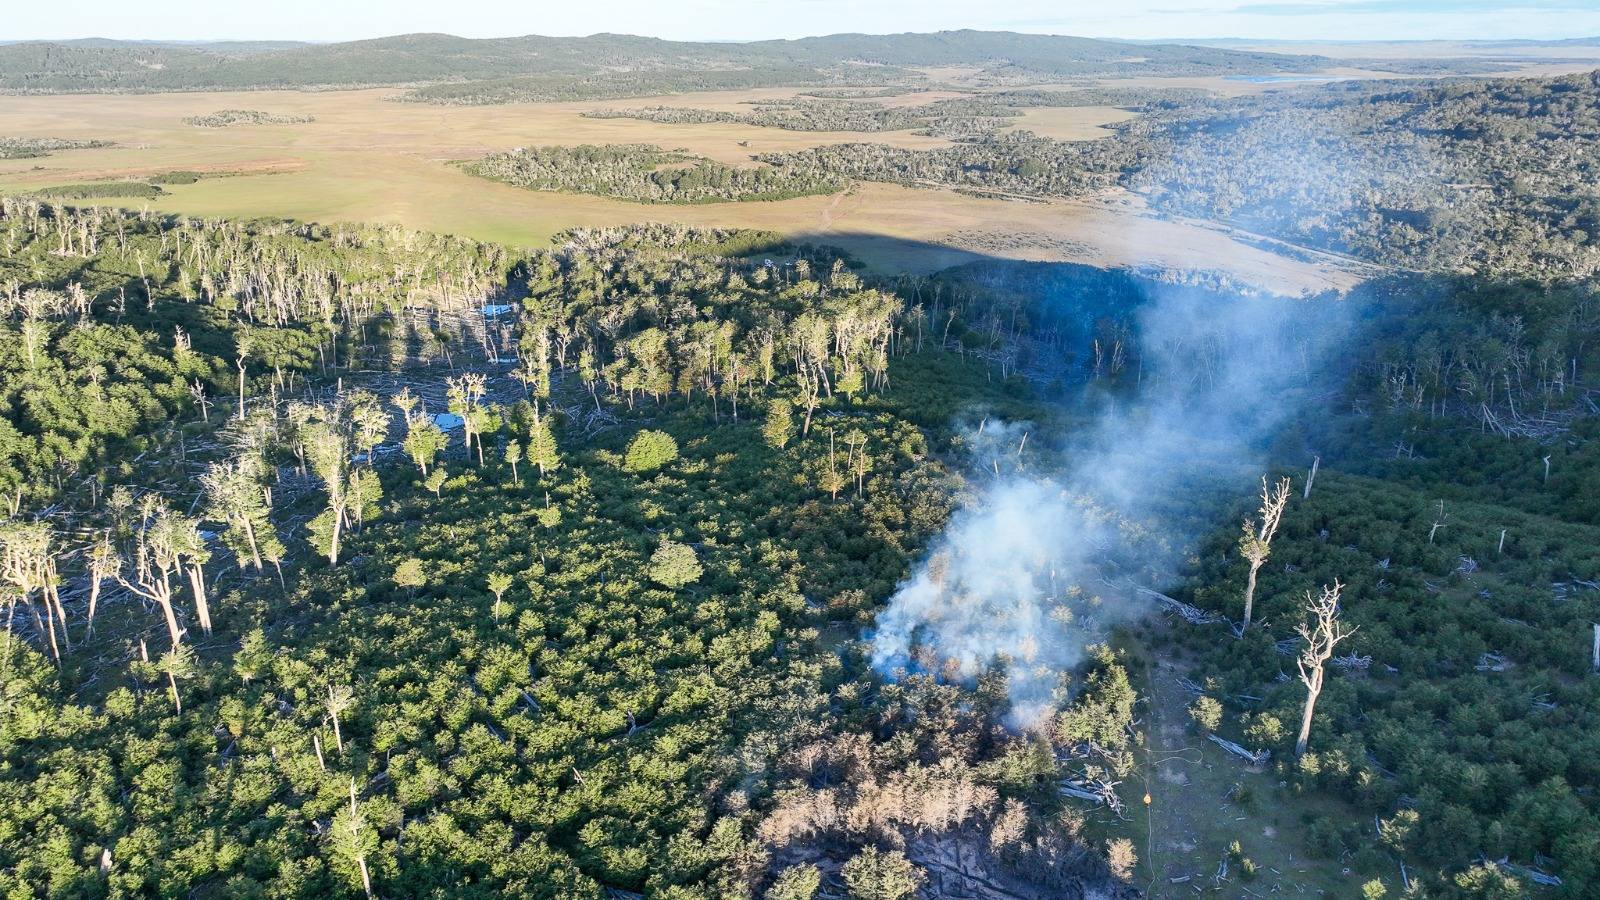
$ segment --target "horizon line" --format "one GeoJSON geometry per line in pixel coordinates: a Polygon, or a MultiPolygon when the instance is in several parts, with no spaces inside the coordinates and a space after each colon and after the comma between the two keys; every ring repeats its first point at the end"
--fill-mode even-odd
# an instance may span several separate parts
{"type": "Polygon", "coordinates": [[[409,31],[339,39],[321,39],[280,37],[152,38],[129,38],[89,35],[73,37],[25,38],[0,38],[0,45],[39,43],[63,44],[95,41],[129,44],[206,45],[280,43],[308,46],[329,46],[406,37],[435,36],[467,41],[485,41],[539,38],[580,40],[608,36],[645,39],[678,44],[732,44],[787,43],[847,36],[878,37],[918,36],[966,33],[1071,38],[1087,40],[1144,44],[1176,44],[1231,41],[1252,44],[1363,45],[1410,45],[1436,43],[1529,44],[1556,44],[1600,41],[1600,34],[1555,38],[1455,37],[1395,38],[1256,38],[1231,35],[1143,38],[1111,36],[1092,36],[1059,32],[1038,32],[1003,29],[960,28],[922,31],[860,32],[845,31],[793,37],[745,38],[668,38],[630,32],[600,31],[583,34],[562,34],[530,33],[474,37],[439,31],[409,31]]]}

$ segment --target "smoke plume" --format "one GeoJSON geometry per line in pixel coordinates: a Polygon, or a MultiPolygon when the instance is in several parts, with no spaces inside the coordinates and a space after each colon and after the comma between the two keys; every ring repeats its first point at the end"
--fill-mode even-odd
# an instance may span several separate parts
{"type": "MultiPolygon", "coordinates": [[[[1138,382],[1119,392],[1085,388],[1084,403],[1099,407],[1091,426],[1060,449],[1068,464],[1050,475],[1028,474],[1021,444],[1027,425],[987,423],[968,436],[977,490],[878,618],[870,637],[872,664],[891,678],[901,668],[969,680],[999,662],[1006,666],[1014,726],[1030,728],[1058,704],[1062,674],[1080,663],[1088,645],[1102,638],[1108,626],[1146,613],[1127,581],[1157,581],[1174,569],[1174,555],[1188,537],[1169,513],[1199,483],[1252,478],[1264,445],[1292,412],[1317,396],[1323,360],[1346,332],[1346,317],[1339,301],[1227,295],[1153,283],[1131,323],[1135,358],[1123,378],[1138,382]]],[[[1061,304],[1068,315],[1092,298],[1048,295],[1037,302],[1061,304]]]]}

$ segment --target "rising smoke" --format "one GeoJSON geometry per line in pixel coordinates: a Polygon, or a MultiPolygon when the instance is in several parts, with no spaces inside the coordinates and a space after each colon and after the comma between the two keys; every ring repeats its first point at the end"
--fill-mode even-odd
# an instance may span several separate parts
{"type": "MultiPolygon", "coordinates": [[[[1174,570],[1173,554],[1186,536],[1160,513],[1201,481],[1251,478],[1264,445],[1292,412],[1317,399],[1325,360],[1346,334],[1348,317],[1339,301],[1234,296],[1154,284],[1134,318],[1139,386],[1126,401],[1104,403],[1093,425],[1066,451],[1067,469],[1050,477],[1022,472],[1020,445],[1028,426],[985,421],[969,438],[975,478],[983,483],[970,503],[958,511],[926,560],[897,591],[870,634],[874,667],[892,676],[902,668],[969,680],[999,661],[1006,664],[1013,726],[1030,728],[1058,705],[1062,674],[1081,662],[1087,646],[1102,638],[1108,626],[1148,612],[1126,582],[1132,577],[1157,578],[1174,570]]],[[[1040,301],[1073,304],[1074,298],[1044,298],[1040,301]]]]}

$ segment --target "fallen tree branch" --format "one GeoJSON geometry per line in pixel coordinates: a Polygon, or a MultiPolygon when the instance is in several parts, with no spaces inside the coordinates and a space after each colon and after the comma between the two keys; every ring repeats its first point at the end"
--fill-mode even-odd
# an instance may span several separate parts
{"type": "Polygon", "coordinates": [[[1264,766],[1271,756],[1270,751],[1264,750],[1251,751],[1236,743],[1227,740],[1215,734],[1207,734],[1208,739],[1215,743],[1228,753],[1238,756],[1255,766],[1264,766]]]}
{"type": "Polygon", "coordinates": [[[1496,867],[1514,876],[1522,877],[1542,886],[1559,887],[1563,885],[1563,881],[1560,877],[1552,875],[1530,866],[1509,863],[1507,857],[1503,857],[1493,863],[1496,867]]]}
{"type": "Polygon", "coordinates": [[[1202,625],[1212,624],[1224,620],[1221,616],[1188,604],[1149,588],[1135,586],[1134,590],[1141,596],[1159,601],[1167,607],[1169,612],[1175,613],[1191,624],[1202,625]]]}

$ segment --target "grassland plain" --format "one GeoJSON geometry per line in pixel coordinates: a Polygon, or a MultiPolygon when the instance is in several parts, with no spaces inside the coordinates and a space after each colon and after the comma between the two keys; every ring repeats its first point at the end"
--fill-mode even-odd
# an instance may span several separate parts
{"type": "MultiPolygon", "coordinates": [[[[116,147],[61,152],[42,159],[0,161],[0,191],[19,192],[104,179],[136,179],[176,170],[206,173],[194,184],[168,186],[147,205],[157,211],[220,216],[272,216],[314,221],[379,221],[524,246],[540,246],[564,228],[661,220],[713,226],[762,228],[835,242],[878,270],[927,272],[1003,248],[1003,255],[1025,259],[1193,268],[1195,259],[1250,282],[1294,293],[1347,283],[1351,276],[1240,244],[1215,230],[1186,222],[1156,220],[1125,196],[1078,202],[1018,203],[869,183],[837,195],[772,202],[661,207],[570,194],[542,193],[476,179],[451,163],[518,146],[644,142],[684,150],[734,165],[754,165],[750,155],[862,139],[855,133],[807,133],[735,124],[679,125],[581,116],[588,109],[656,104],[739,110],[746,101],[792,96],[798,89],[702,93],[620,101],[445,107],[393,102],[394,89],[355,91],[0,97],[0,133],[110,140],[116,147]],[[188,127],[182,119],[230,107],[315,117],[313,122],[213,130],[188,127]]],[[[1107,106],[1028,110],[1027,126],[1060,138],[1090,139],[1129,114],[1107,106]]],[[[904,131],[874,134],[871,139],[909,148],[941,147],[945,141],[904,131]]],[[[921,103],[947,94],[926,91],[883,101],[921,103]]]]}

